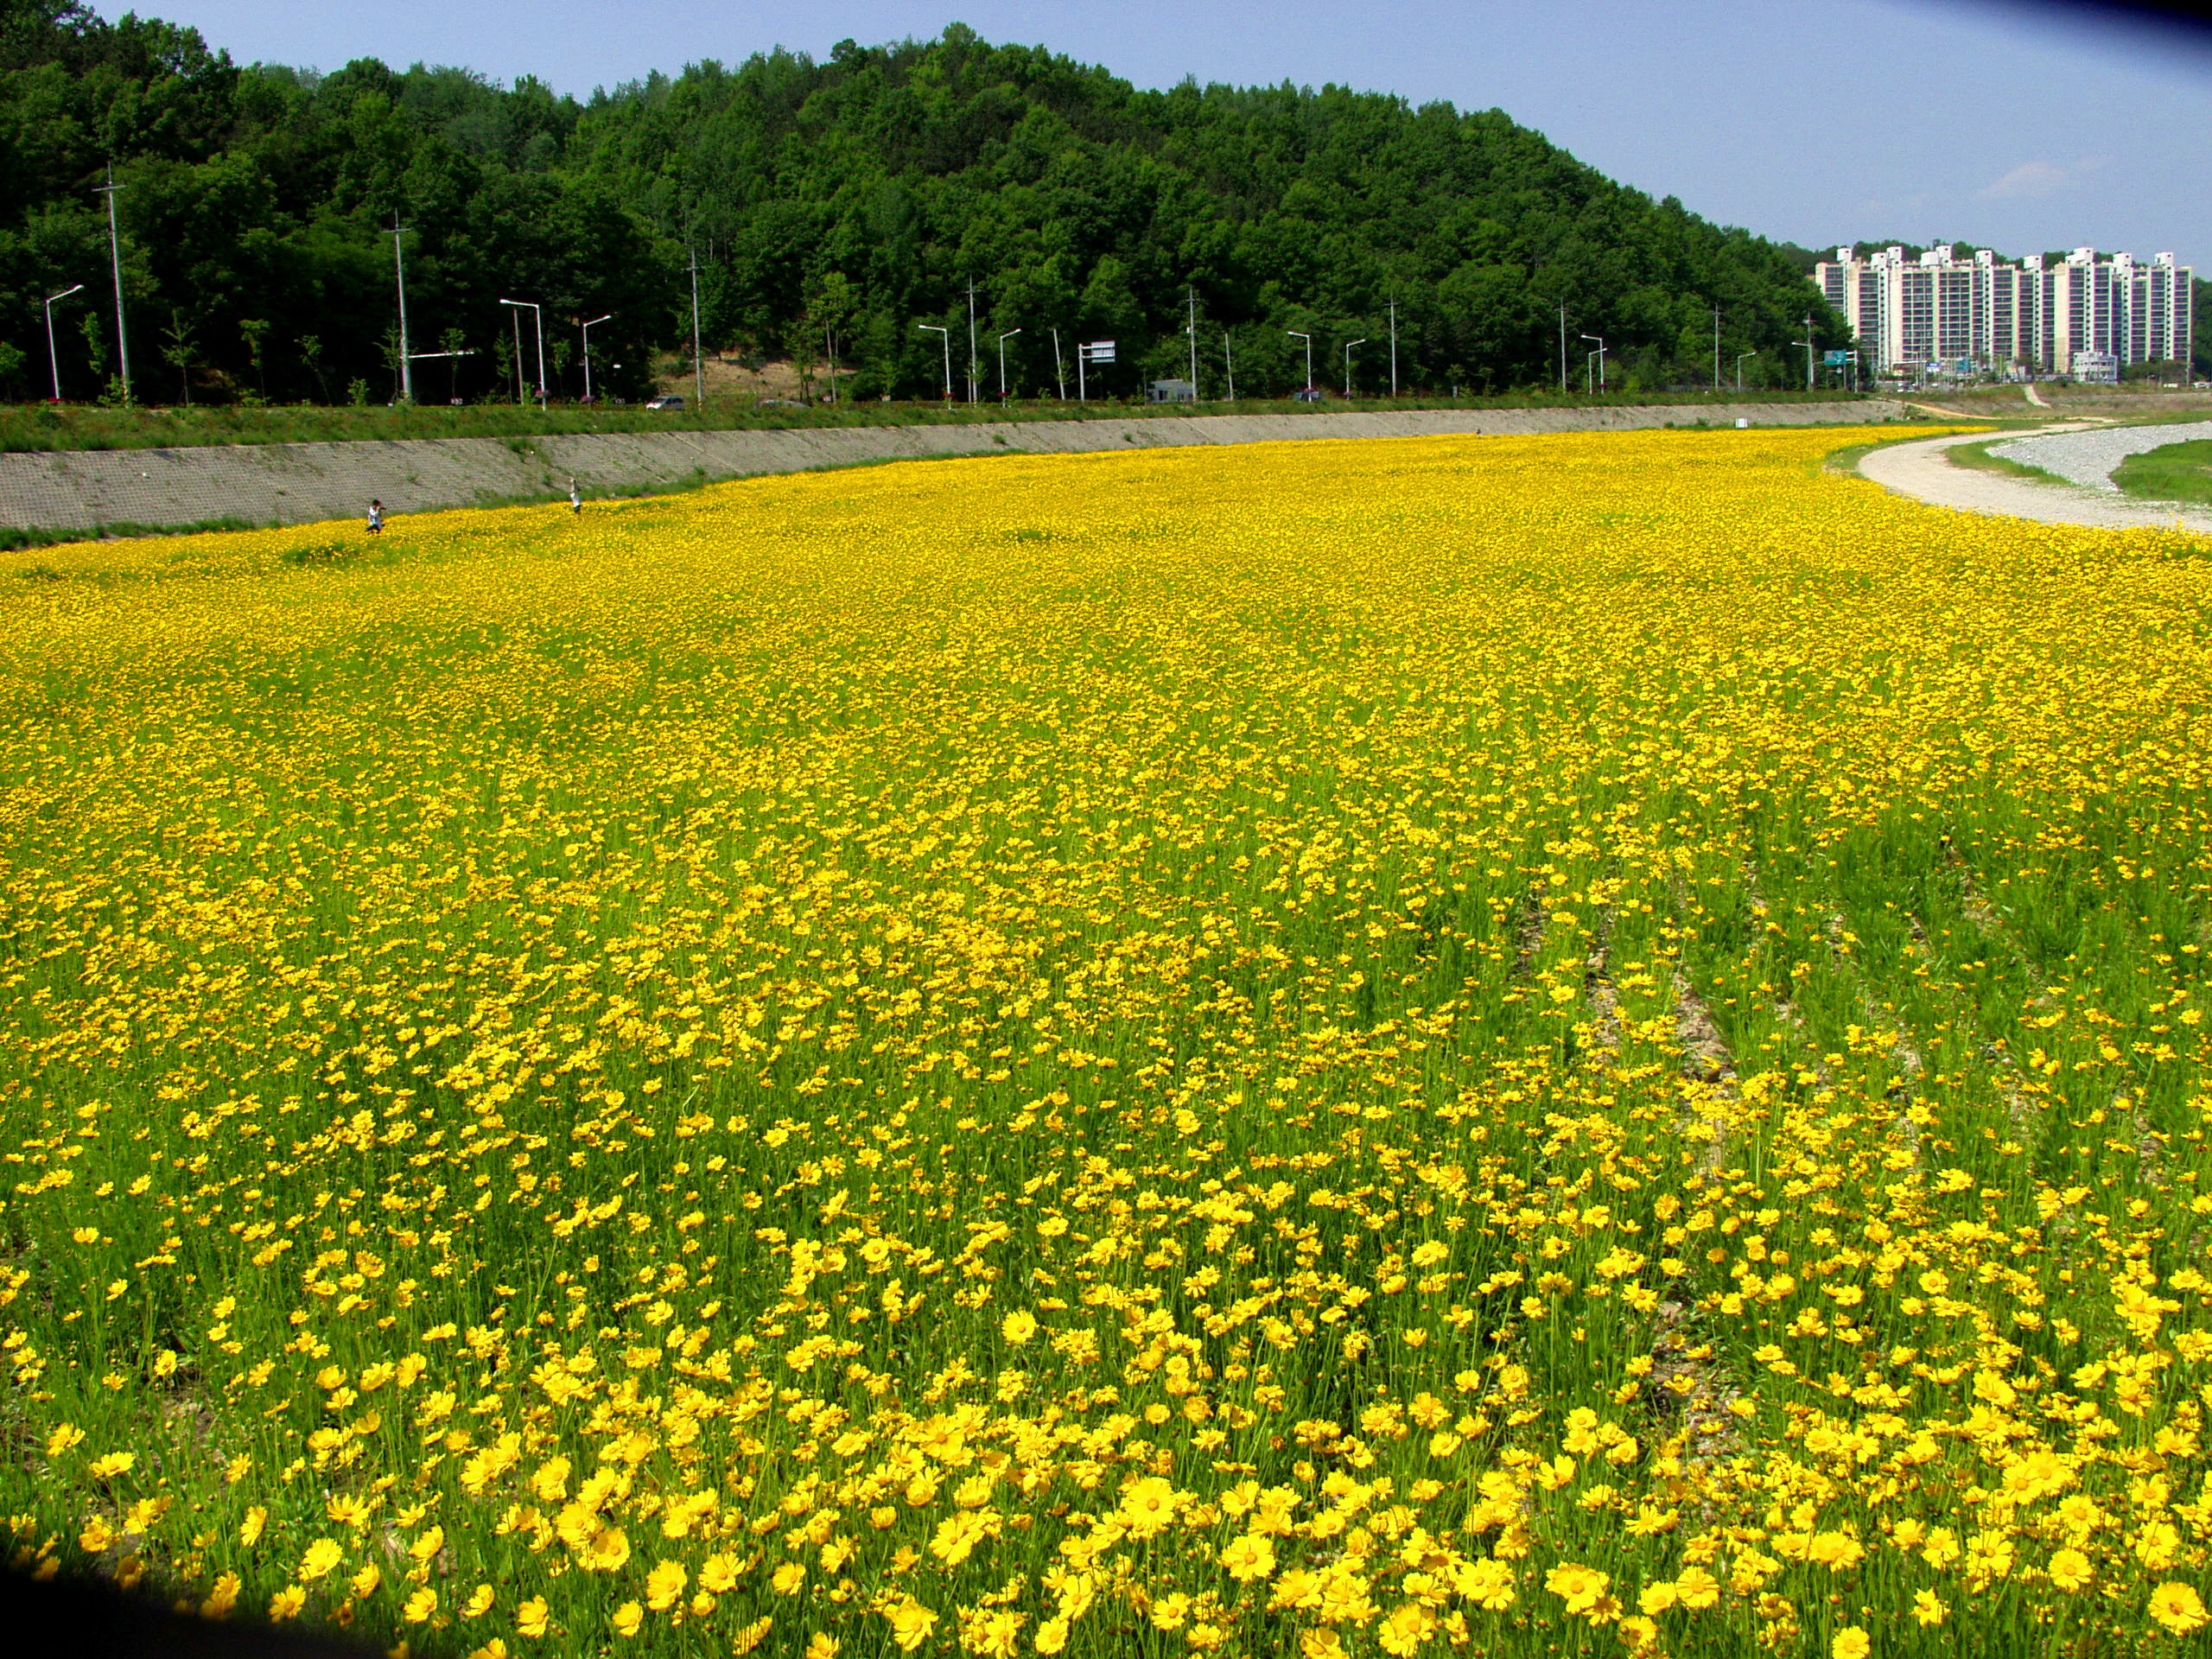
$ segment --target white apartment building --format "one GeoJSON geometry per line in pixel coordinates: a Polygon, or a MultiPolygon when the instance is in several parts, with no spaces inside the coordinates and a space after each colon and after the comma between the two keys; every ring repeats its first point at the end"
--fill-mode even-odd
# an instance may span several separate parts
{"type": "Polygon", "coordinates": [[[2169,251],[2144,265],[2125,252],[2103,260],[2092,248],[2080,248],[2055,264],[2035,254],[2012,264],[1981,249],[1967,260],[1954,246],[1940,245],[1911,260],[1896,245],[1862,259],[1848,246],[1816,267],[1813,282],[1854,330],[1866,363],[1878,372],[1914,372],[1929,364],[1966,364],[1992,372],[2019,368],[2069,375],[2076,353],[2091,354],[2101,374],[2107,357],[2121,365],[2188,358],[2192,337],[2192,268],[2178,266],[2169,251]]]}

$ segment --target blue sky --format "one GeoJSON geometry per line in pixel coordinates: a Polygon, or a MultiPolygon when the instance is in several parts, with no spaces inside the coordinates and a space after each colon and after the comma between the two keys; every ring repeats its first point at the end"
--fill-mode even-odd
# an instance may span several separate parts
{"type": "Polygon", "coordinates": [[[334,69],[355,56],[467,65],[503,80],[527,73],[575,93],[709,57],[733,61],[778,44],[820,55],[845,36],[868,43],[935,34],[957,17],[991,40],[1043,44],[1153,87],[1182,79],[1343,85],[1506,111],[1610,175],[1712,218],[1811,245],[1867,237],[1962,240],[2016,252],[2088,244],[2212,266],[2212,41],[1986,0],[1824,0],[1824,3],[1636,0],[1116,0],[1112,4],[1067,0],[658,0],[620,4],[598,0],[383,0],[373,5],[303,4],[291,0],[95,0],[109,16],[130,8],[194,25],[235,57],[334,69]]]}

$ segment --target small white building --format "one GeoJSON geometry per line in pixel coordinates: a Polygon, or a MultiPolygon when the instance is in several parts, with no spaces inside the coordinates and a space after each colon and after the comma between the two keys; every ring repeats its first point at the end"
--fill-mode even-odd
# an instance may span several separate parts
{"type": "Polygon", "coordinates": [[[2120,378],[2120,359],[2113,353],[2088,350],[2077,350],[2072,353],[2071,366],[2072,378],[2078,383],[2116,385],[2120,378]]]}
{"type": "Polygon", "coordinates": [[[1147,392],[1148,401],[1154,404],[1192,403],[1197,402],[1197,389],[1192,382],[1179,378],[1150,382],[1147,392]]]}

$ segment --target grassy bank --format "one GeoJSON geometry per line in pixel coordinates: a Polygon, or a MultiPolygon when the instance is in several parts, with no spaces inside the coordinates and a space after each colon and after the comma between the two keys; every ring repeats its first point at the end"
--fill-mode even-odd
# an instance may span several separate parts
{"type": "Polygon", "coordinates": [[[1484,398],[1341,399],[1314,404],[1259,399],[1166,405],[1108,402],[980,404],[973,406],[881,403],[810,407],[718,399],[680,413],[648,410],[640,406],[592,408],[558,404],[545,411],[505,404],[355,408],[319,406],[116,409],[40,404],[0,407],[0,451],[45,451],[667,431],[753,430],[1097,419],[1120,421],[1194,415],[1280,415],[1451,409],[1567,409],[1737,404],[1829,404],[1853,400],[1839,393],[1754,392],[1719,396],[1688,391],[1586,397],[1529,393],[1484,398]]]}
{"type": "Polygon", "coordinates": [[[2200,440],[2173,444],[2128,458],[2111,474],[2114,483],[2126,494],[2162,501],[2189,502],[2212,502],[2212,441],[2200,440]]]}

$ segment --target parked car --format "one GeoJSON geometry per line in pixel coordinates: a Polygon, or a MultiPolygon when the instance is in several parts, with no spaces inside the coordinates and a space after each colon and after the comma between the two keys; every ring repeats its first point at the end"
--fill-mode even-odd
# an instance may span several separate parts
{"type": "Polygon", "coordinates": [[[680,411],[686,406],[683,396],[671,394],[657,397],[647,400],[644,406],[647,410],[680,411]]]}

